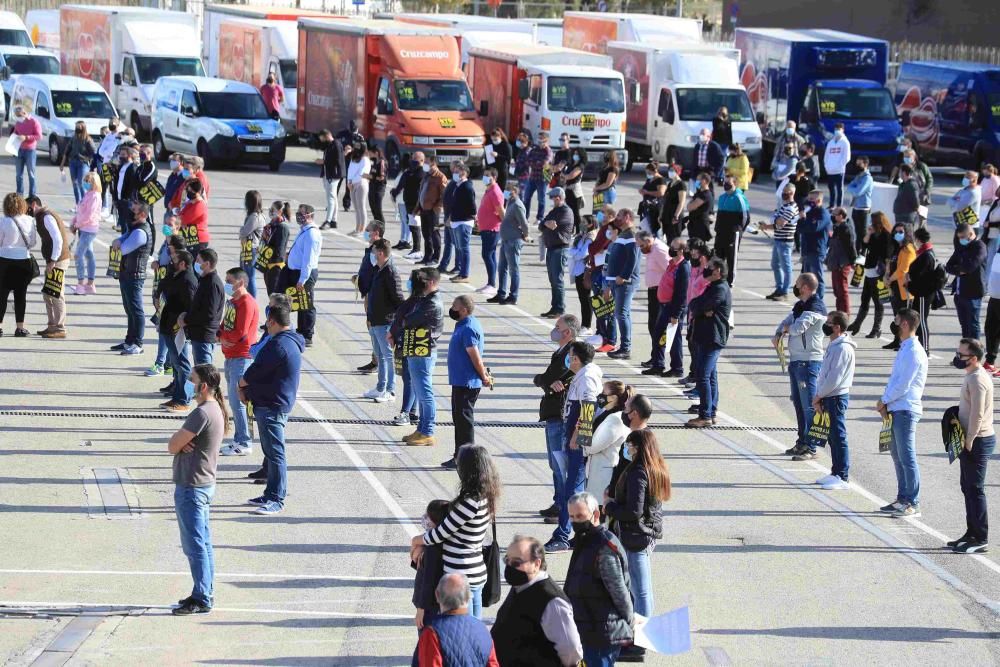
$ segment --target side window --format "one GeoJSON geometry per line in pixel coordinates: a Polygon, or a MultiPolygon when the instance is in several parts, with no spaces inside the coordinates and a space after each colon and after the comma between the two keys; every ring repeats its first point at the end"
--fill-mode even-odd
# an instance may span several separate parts
{"type": "Polygon", "coordinates": [[[125,85],[134,86],[136,85],[136,80],[134,68],[131,58],[125,57],[123,61],[122,70],[122,80],[125,85]]]}
{"type": "Polygon", "coordinates": [[[817,91],[811,87],[807,93],[804,116],[803,120],[810,122],[817,122],[819,118],[819,109],[817,99],[817,91]]]}
{"type": "Polygon", "coordinates": [[[51,118],[50,107],[47,95],[44,91],[38,93],[35,106],[35,114],[39,117],[47,119],[51,118]]]}
{"type": "Polygon", "coordinates": [[[658,115],[663,121],[669,124],[673,124],[675,119],[674,108],[671,91],[665,88],[661,90],[658,102],[658,115]]]}
{"type": "Polygon", "coordinates": [[[542,79],[540,75],[532,75],[529,80],[530,84],[530,91],[529,98],[535,105],[541,105],[542,91],[542,79]]]}
{"type": "Polygon", "coordinates": [[[181,113],[190,113],[194,115],[198,115],[198,108],[196,99],[193,91],[189,90],[184,90],[181,100],[181,113]]]}
{"type": "Polygon", "coordinates": [[[381,115],[389,114],[393,113],[394,109],[390,91],[390,84],[388,79],[384,78],[380,80],[377,98],[377,113],[381,115]]]}

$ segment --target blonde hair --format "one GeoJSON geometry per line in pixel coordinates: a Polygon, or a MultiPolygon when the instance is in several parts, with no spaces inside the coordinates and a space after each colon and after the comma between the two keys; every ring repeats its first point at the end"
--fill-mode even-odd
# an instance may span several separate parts
{"type": "Polygon", "coordinates": [[[87,173],[83,178],[83,181],[90,183],[92,190],[101,195],[103,191],[103,184],[97,172],[92,170],[87,173]]]}
{"type": "Polygon", "coordinates": [[[25,214],[27,210],[27,204],[24,198],[17,193],[11,192],[4,197],[3,204],[3,211],[5,216],[12,217],[25,214]]]}

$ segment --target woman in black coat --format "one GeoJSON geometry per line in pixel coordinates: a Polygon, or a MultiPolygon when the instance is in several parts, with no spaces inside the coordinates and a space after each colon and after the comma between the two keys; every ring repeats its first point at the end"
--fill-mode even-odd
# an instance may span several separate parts
{"type": "Polygon", "coordinates": [[[491,137],[491,143],[495,161],[492,166],[497,169],[497,182],[501,190],[505,190],[509,173],[510,166],[513,158],[511,146],[507,137],[503,130],[498,127],[493,130],[491,137]]]}

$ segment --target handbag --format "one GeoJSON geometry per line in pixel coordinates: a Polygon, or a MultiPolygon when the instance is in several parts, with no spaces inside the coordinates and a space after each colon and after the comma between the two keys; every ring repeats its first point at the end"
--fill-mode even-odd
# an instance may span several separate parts
{"type": "Polygon", "coordinates": [[[41,273],[38,263],[31,250],[26,236],[15,219],[12,218],[11,220],[15,227],[17,229],[28,252],[29,267],[31,275],[31,280],[40,277],[41,273]]]}
{"type": "Polygon", "coordinates": [[[487,572],[487,579],[482,592],[482,603],[484,607],[492,606],[501,600],[501,587],[500,548],[497,538],[496,523],[491,521],[493,542],[482,548],[483,558],[487,572]]]}

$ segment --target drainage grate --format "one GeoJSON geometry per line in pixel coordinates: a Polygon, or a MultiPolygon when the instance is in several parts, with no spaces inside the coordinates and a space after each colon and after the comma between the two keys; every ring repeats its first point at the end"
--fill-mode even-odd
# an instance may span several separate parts
{"type": "Polygon", "coordinates": [[[81,472],[90,518],[127,519],[136,518],[141,515],[137,492],[126,469],[121,468],[82,468],[81,472]]]}

